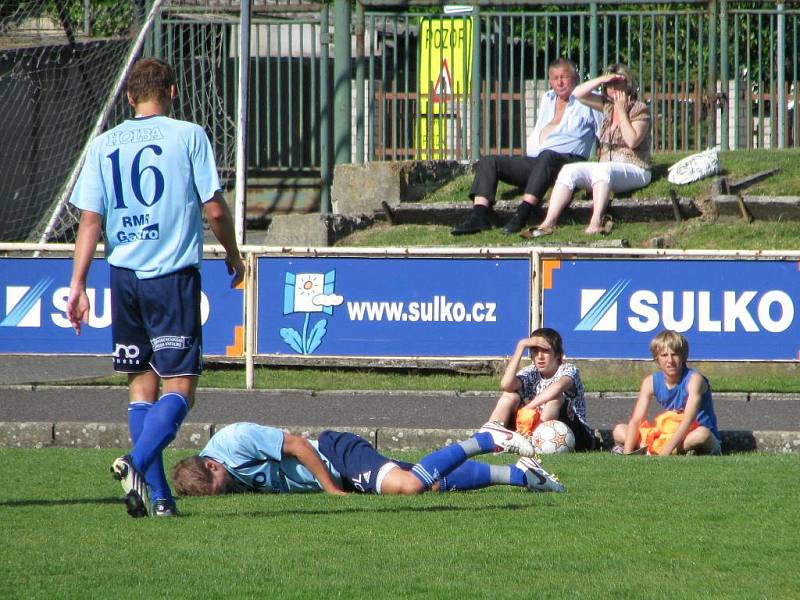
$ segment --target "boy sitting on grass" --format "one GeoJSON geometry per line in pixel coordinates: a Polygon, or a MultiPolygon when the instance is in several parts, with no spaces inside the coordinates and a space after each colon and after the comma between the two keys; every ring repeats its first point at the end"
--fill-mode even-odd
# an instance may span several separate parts
{"type": "Polygon", "coordinates": [[[508,363],[500,384],[503,391],[488,421],[507,427],[515,428],[521,434],[529,436],[540,422],[555,420],[563,421],[574,433],[576,451],[592,450],[595,446],[595,437],[586,420],[586,408],[583,385],[577,367],[564,361],[563,341],[560,334],[554,329],[545,327],[534,330],[529,337],[519,341],[513,354],[508,363]],[[520,370],[520,363],[526,350],[530,356],[532,364],[520,370]]]}
{"type": "Polygon", "coordinates": [[[708,381],[700,372],[688,367],[689,344],[685,337],[675,331],[665,330],[654,336],[649,348],[660,370],[644,378],[641,385],[639,395],[627,424],[617,424],[613,431],[614,447],[612,451],[617,454],[645,454],[666,456],[672,454],[721,454],[721,439],[713,406],[711,389],[708,381]],[[645,420],[652,399],[656,400],[664,412],[657,415],[652,423],[645,420]]]}

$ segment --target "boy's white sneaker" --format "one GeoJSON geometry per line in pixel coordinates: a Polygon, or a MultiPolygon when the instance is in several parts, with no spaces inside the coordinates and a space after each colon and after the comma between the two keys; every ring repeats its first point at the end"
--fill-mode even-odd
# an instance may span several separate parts
{"type": "Polygon", "coordinates": [[[491,433],[495,446],[495,452],[504,452],[518,454],[524,457],[532,457],[536,454],[533,446],[527,438],[516,432],[508,429],[497,423],[491,421],[484,424],[479,431],[481,433],[491,433]]]}

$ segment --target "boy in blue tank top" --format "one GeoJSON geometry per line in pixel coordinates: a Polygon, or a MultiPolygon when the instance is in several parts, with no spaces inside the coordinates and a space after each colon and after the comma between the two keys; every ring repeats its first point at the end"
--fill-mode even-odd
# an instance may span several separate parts
{"type": "Polygon", "coordinates": [[[655,336],[650,344],[650,351],[660,370],[645,377],[628,423],[617,424],[613,431],[613,437],[616,445],[612,451],[618,454],[636,454],[653,453],[653,447],[659,448],[657,455],[683,454],[690,452],[697,454],[719,454],[721,449],[721,438],[713,405],[710,383],[700,372],[688,367],[689,344],[685,337],[675,331],[665,330],[655,336]],[[663,415],[670,410],[675,414],[668,432],[661,433],[658,446],[651,444],[648,451],[647,440],[642,439],[640,429],[645,422],[650,404],[654,398],[663,415]]]}
{"type": "Polygon", "coordinates": [[[128,424],[133,447],[129,454],[114,461],[111,474],[122,483],[128,513],[133,517],[178,515],[163,468],[162,451],[172,440],[193,403],[198,378],[202,370],[202,348],[200,266],[203,248],[202,216],[226,252],[225,260],[235,288],[243,279],[245,268],[237,246],[231,214],[223,197],[210,142],[201,126],[167,117],[177,93],[174,70],[166,62],[146,57],[134,63],[127,80],[127,97],[135,116],[94,139],[69,202],[81,211],[67,311],[67,316],[78,336],[90,312],[85,283],[101,232],[111,273],[113,359],[115,370],[128,374],[129,393],[128,424]]]}

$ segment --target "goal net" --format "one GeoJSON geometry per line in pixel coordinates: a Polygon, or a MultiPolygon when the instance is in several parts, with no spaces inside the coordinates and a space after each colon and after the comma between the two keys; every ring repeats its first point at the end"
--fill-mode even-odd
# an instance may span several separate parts
{"type": "Polygon", "coordinates": [[[210,19],[199,22],[196,15],[167,14],[168,0],[6,0],[0,3],[0,189],[0,241],[74,242],[78,215],[67,202],[91,138],[131,116],[124,96],[124,78],[134,60],[144,54],[159,56],[175,66],[180,96],[172,114],[177,118],[192,120],[206,127],[222,171],[232,164],[235,151],[235,113],[230,98],[223,98],[232,23],[210,19]]]}

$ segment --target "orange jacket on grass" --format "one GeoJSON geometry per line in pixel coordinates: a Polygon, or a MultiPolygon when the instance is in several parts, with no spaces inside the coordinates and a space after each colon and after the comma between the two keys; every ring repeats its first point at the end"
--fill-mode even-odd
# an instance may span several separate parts
{"type": "MultiPolygon", "coordinates": [[[[652,422],[646,420],[641,423],[639,427],[640,438],[642,446],[646,446],[650,455],[658,455],[679,427],[682,421],[684,416],[682,412],[672,411],[666,411],[657,415],[652,422]]],[[[690,426],[689,432],[695,429],[700,425],[695,419],[690,426]]]]}

